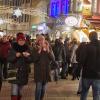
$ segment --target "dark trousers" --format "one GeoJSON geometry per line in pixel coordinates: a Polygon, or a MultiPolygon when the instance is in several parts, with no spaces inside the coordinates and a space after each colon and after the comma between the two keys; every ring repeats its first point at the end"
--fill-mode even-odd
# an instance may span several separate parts
{"type": "Polygon", "coordinates": [[[1,62],[1,69],[0,67],[1,73],[3,78],[6,79],[8,75],[8,65],[7,67],[8,64],[6,60],[5,62],[1,62]]]}
{"type": "Polygon", "coordinates": [[[2,73],[1,62],[0,64],[0,90],[1,92],[2,84],[2,73]]]}
{"type": "Polygon", "coordinates": [[[7,62],[6,62],[2,65],[4,65],[3,68],[3,77],[6,79],[8,75],[8,73],[7,62]]]}
{"type": "Polygon", "coordinates": [[[78,63],[72,63],[72,76],[73,76],[72,80],[76,79],[76,70],[77,72],[78,63]]]}
{"type": "Polygon", "coordinates": [[[64,77],[68,76],[68,64],[66,63],[67,64],[63,64],[61,74],[62,77],[64,77]]]}

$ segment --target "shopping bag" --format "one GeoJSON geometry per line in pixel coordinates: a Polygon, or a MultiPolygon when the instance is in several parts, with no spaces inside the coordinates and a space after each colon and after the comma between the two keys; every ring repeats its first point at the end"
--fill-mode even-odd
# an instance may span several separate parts
{"type": "Polygon", "coordinates": [[[17,72],[17,68],[14,68],[14,65],[10,63],[9,62],[8,69],[8,75],[7,80],[16,80],[17,72]]]}

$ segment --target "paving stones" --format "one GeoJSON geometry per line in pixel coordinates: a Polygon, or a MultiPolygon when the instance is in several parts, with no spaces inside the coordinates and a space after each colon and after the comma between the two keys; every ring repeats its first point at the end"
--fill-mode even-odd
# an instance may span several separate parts
{"type": "MultiPolygon", "coordinates": [[[[46,92],[45,99],[43,100],[79,100],[79,96],[77,96],[77,91],[78,81],[64,80],[60,80],[56,85],[56,82],[49,83],[47,86],[47,90],[46,92]]],[[[23,92],[23,99],[21,100],[34,100],[34,96],[35,86],[33,79],[30,78],[30,80],[27,86],[24,87],[23,92]]],[[[2,90],[0,94],[0,100],[11,100],[10,98],[10,94],[11,90],[10,92],[11,87],[9,86],[11,86],[6,80],[3,84],[3,86],[2,90]]],[[[91,90],[88,96],[88,100],[92,100],[91,93],[92,95],[91,90]]]]}

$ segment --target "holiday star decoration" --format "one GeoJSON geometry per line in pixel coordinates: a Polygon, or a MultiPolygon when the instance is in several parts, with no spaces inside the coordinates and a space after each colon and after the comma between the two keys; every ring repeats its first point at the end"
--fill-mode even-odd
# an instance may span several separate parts
{"type": "Polygon", "coordinates": [[[18,16],[16,17],[22,16],[22,12],[19,8],[15,10],[14,9],[14,14],[12,14],[18,16]]]}

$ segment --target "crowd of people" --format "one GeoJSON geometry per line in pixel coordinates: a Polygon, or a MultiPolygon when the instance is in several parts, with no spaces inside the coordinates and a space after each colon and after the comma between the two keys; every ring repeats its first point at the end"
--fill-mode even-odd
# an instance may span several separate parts
{"type": "Polygon", "coordinates": [[[48,82],[52,81],[51,76],[51,71],[53,71],[54,72],[53,77],[54,81],[58,81],[61,79],[65,79],[67,80],[69,73],[72,77],[72,80],[79,79],[79,87],[76,94],[80,94],[80,100],[87,100],[87,96],[90,86],[92,86],[93,92],[93,100],[100,100],[100,49],[100,43],[98,39],[97,35],[98,34],[94,31],[89,34],[90,43],[89,41],[88,43],[84,37],[81,44],[75,39],[74,38],[71,42],[69,38],[64,39],[60,37],[54,41],[50,41],[50,39],[44,35],[38,35],[36,36],[36,40],[32,41],[30,37],[22,33],[17,33],[16,37],[4,36],[0,39],[0,90],[1,92],[3,80],[8,80],[9,83],[11,83],[11,100],[21,100],[22,96],[22,90],[24,86],[28,84],[29,76],[31,70],[30,68],[30,64],[33,63],[34,65],[34,82],[36,83],[35,94],[35,100],[43,100],[48,82]]]}

